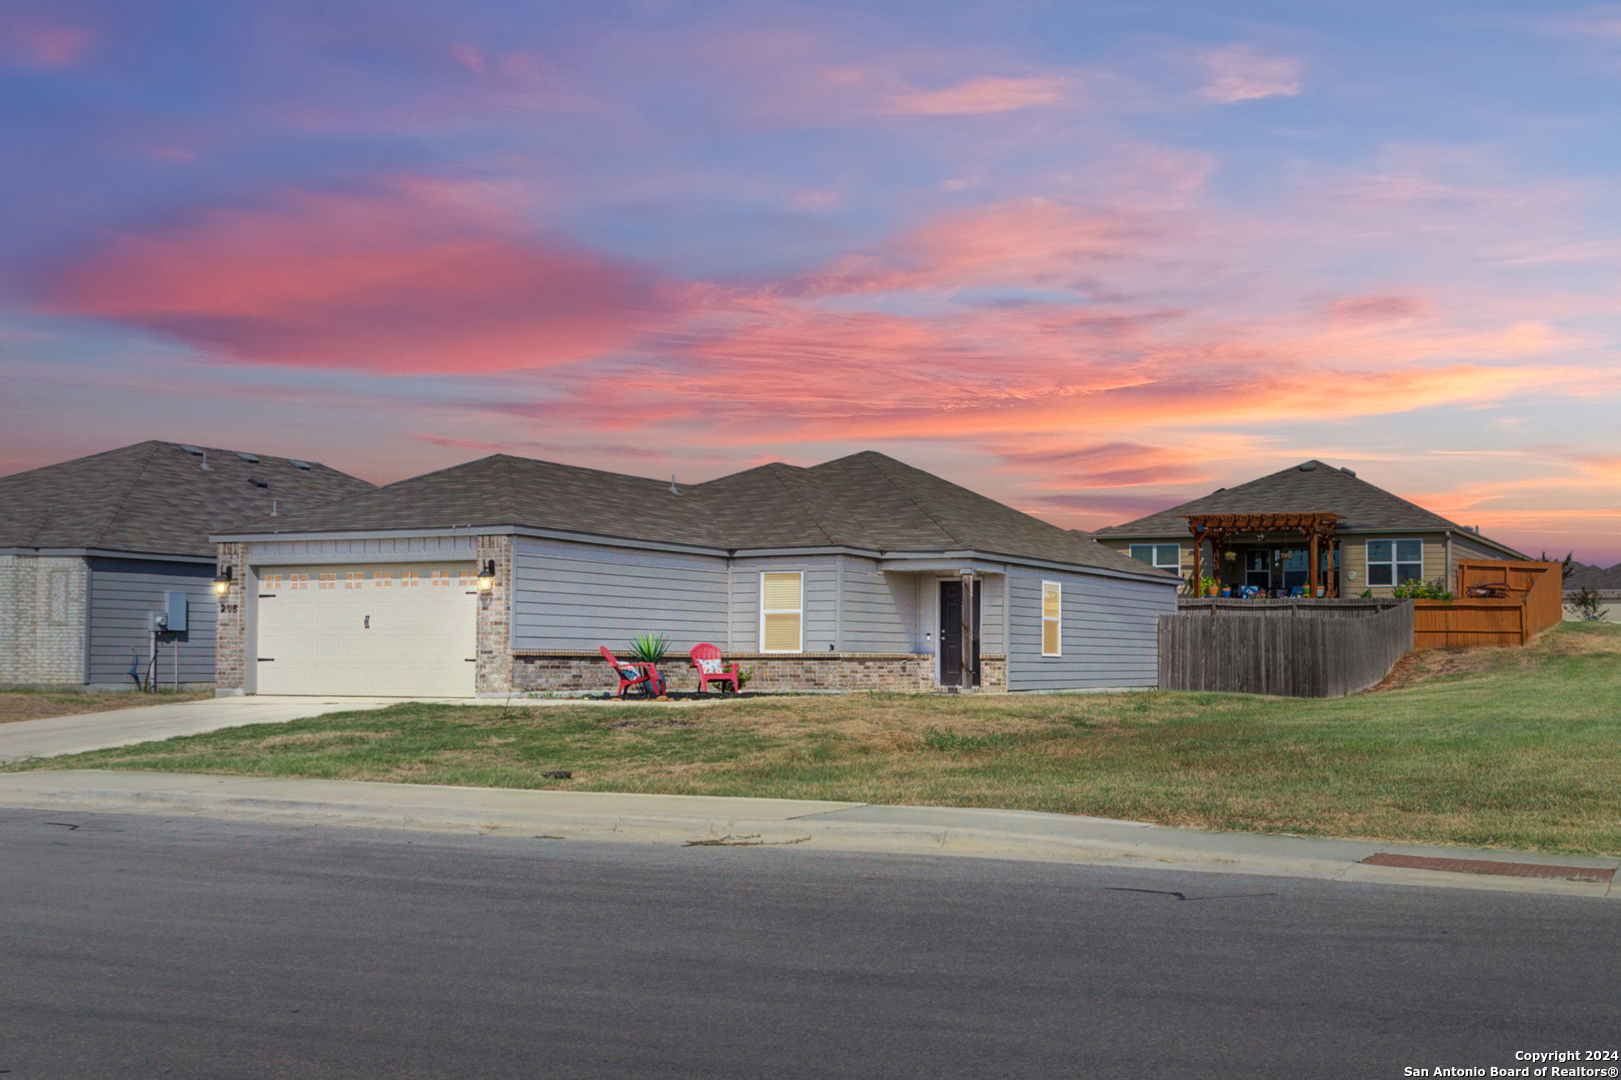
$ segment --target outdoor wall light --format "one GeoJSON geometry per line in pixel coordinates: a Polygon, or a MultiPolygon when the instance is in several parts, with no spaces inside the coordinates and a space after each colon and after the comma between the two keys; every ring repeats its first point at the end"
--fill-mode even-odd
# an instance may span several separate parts
{"type": "Polygon", "coordinates": [[[228,594],[232,580],[232,570],[230,566],[226,566],[214,579],[214,590],[217,596],[223,597],[228,594]]]}
{"type": "Polygon", "coordinates": [[[482,594],[488,594],[492,592],[495,584],[496,576],[494,560],[488,560],[477,576],[477,591],[482,594]]]}

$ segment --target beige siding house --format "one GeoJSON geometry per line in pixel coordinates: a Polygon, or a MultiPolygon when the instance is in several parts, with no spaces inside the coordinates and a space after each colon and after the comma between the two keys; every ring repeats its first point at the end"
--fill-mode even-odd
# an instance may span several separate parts
{"type": "MultiPolygon", "coordinates": [[[[1092,533],[1103,545],[1187,579],[1194,571],[1194,546],[1188,519],[1197,516],[1265,514],[1336,514],[1333,543],[1322,545],[1319,555],[1321,575],[1331,595],[1354,597],[1370,590],[1374,596],[1389,595],[1394,586],[1411,580],[1440,581],[1455,590],[1459,559],[1526,559],[1522,553],[1360,479],[1353,471],[1313,460],[1131,522],[1092,533]]],[[[1248,588],[1265,595],[1291,595],[1306,586],[1310,568],[1309,548],[1302,534],[1282,531],[1238,534],[1225,543],[1218,559],[1207,542],[1198,557],[1203,574],[1216,576],[1220,587],[1236,592],[1248,588]]]]}

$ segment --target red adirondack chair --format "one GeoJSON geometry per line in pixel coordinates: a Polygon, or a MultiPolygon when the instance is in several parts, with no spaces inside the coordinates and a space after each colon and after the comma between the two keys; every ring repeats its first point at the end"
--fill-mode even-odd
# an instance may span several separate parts
{"type": "Polygon", "coordinates": [[[692,662],[698,671],[700,692],[707,692],[709,684],[713,682],[719,683],[723,695],[729,682],[733,692],[739,692],[741,683],[738,663],[733,663],[728,667],[723,663],[721,651],[714,644],[702,643],[693,648],[690,652],[692,662]]]}
{"type": "Polygon", "coordinates": [[[600,646],[601,655],[610,665],[619,679],[618,696],[623,698],[627,689],[640,684],[648,684],[650,690],[661,684],[655,665],[638,662],[618,661],[612,652],[605,646],[600,646]]]}

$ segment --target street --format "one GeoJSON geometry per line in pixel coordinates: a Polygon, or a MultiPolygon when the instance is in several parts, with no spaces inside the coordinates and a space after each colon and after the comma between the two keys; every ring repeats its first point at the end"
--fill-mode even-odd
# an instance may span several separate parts
{"type": "Polygon", "coordinates": [[[1609,1050],[1621,1043],[1621,905],[1589,899],[1025,862],[807,852],[793,847],[677,847],[232,823],[199,818],[1,809],[0,823],[0,1071],[10,1080],[117,1077],[1387,1077],[1409,1068],[1517,1066],[1516,1051],[1609,1050]]]}

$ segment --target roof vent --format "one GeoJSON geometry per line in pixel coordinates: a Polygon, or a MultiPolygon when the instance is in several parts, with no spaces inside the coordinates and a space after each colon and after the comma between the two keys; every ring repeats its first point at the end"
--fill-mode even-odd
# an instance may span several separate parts
{"type": "Polygon", "coordinates": [[[1316,469],[1319,464],[1315,461],[1309,461],[1300,464],[1298,467],[1299,471],[1306,472],[1312,471],[1316,469]]]}
{"type": "Polygon", "coordinates": [[[288,459],[290,464],[296,468],[301,470],[308,471],[313,467],[307,462],[294,459],[288,459]]]}
{"type": "Polygon", "coordinates": [[[248,452],[236,451],[235,455],[245,462],[255,464],[261,463],[258,456],[248,452]]]}
{"type": "Polygon", "coordinates": [[[269,484],[268,481],[258,477],[249,477],[249,483],[258,488],[268,488],[269,484]]]}
{"type": "Polygon", "coordinates": [[[1357,474],[1352,469],[1348,468],[1342,467],[1341,471],[1345,474],[1351,477],[1355,478],[1357,474]]]}
{"type": "Polygon", "coordinates": [[[182,444],[180,448],[189,454],[196,456],[204,456],[204,450],[197,446],[188,444],[182,444]]]}
{"type": "Polygon", "coordinates": [[[1212,494],[1220,493],[1228,489],[1224,488],[1226,487],[1221,487],[1217,489],[1212,494]]]}

